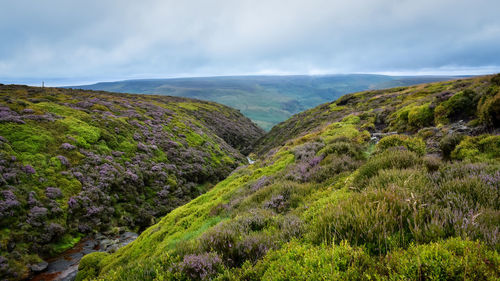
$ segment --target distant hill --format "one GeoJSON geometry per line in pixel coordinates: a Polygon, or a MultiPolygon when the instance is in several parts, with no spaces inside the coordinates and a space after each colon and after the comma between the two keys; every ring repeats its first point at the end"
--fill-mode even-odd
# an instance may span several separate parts
{"type": "Polygon", "coordinates": [[[443,76],[394,76],[363,74],[353,74],[351,75],[332,75],[310,76],[302,75],[280,76],[238,76],[162,79],[132,80],[99,83],[91,85],[69,86],[73,88],[110,91],[128,93],[168,95],[186,97],[217,102],[238,109],[246,116],[267,131],[277,124],[300,112],[314,107],[320,104],[334,100],[348,93],[373,89],[381,89],[454,79],[457,77],[443,76]]]}

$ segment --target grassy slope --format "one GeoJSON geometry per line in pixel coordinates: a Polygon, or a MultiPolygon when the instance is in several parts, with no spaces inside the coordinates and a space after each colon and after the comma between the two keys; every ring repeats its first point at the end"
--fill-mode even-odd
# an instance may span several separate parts
{"type": "Polygon", "coordinates": [[[214,103],[177,97],[132,95],[76,90],[0,85],[0,275],[16,279],[24,277],[29,273],[26,266],[40,261],[39,255],[43,257],[50,256],[71,247],[85,233],[96,231],[109,231],[111,227],[125,227],[137,231],[150,225],[167,212],[201,194],[226,176],[245,159],[240,151],[250,151],[252,143],[264,132],[236,110],[214,103]]]}
{"type": "Polygon", "coordinates": [[[357,75],[293,76],[259,76],[191,78],[147,80],[132,80],[115,82],[101,83],[80,87],[88,89],[114,91],[131,93],[152,94],[162,94],[195,98],[212,101],[227,105],[240,110],[244,114],[266,130],[271,129],[274,125],[287,119],[294,114],[335,99],[346,93],[372,89],[376,89],[410,85],[436,81],[448,80],[452,77],[395,77],[379,75],[361,75],[357,75]]]}
{"type": "Polygon", "coordinates": [[[487,76],[473,79],[351,94],[300,114],[274,128],[259,144],[259,161],[238,169],[208,192],[165,216],[159,223],[149,228],[133,243],[111,255],[92,255],[85,257],[80,267],[79,279],[120,280],[180,280],[213,278],[219,280],[365,280],[369,279],[390,280],[498,280],[500,276],[500,239],[498,235],[500,218],[500,138],[498,134],[500,110],[500,76],[487,76]],[[385,136],[376,145],[369,132],[398,131],[399,135],[385,136]],[[459,121],[469,122],[465,128],[459,121]]]}

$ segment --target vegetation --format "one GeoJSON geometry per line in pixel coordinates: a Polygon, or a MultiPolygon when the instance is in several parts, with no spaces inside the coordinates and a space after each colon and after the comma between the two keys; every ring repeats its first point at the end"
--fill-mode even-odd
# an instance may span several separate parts
{"type": "Polygon", "coordinates": [[[291,76],[259,76],[188,78],[172,79],[138,80],[98,83],[93,85],[77,86],[77,88],[129,93],[148,94],[156,94],[187,97],[217,102],[237,109],[254,122],[267,131],[277,124],[284,121],[297,113],[335,99],[346,93],[374,89],[378,89],[453,79],[450,77],[395,77],[380,75],[350,75],[306,76],[295,75],[291,76]]]}
{"type": "MultiPolygon", "coordinates": [[[[264,132],[235,110],[213,103],[181,98],[116,94],[100,92],[17,86],[0,86],[0,278],[23,279],[30,275],[29,266],[74,246],[82,236],[98,231],[107,231],[114,227],[127,228],[134,231],[141,231],[178,206],[203,193],[247,159],[242,155],[252,149],[252,143],[264,132]]],[[[87,260],[88,266],[82,263],[83,268],[92,268],[98,264],[87,260]]]]}
{"type": "Polygon", "coordinates": [[[485,76],[471,79],[351,94],[297,115],[275,127],[260,140],[254,154],[258,159],[255,163],[239,167],[231,175],[204,194],[167,214],[161,221],[145,230],[135,242],[96,262],[93,256],[85,257],[79,275],[91,280],[494,280],[500,279],[500,195],[499,128],[480,115],[484,101],[492,98],[491,87],[496,87],[495,76],[485,76]],[[464,111],[464,102],[474,105],[464,111]]]}
{"type": "MultiPolygon", "coordinates": [[[[2,165],[17,171],[15,181],[4,172],[2,176],[9,186],[2,191],[4,210],[24,213],[27,227],[19,231],[6,225],[18,222],[19,215],[5,217],[4,238],[17,237],[24,233],[59,233],[64,230],[50,223],[64,220],[53,214],[51,202],[60,202],[61,216],[66,215],[65,233],[70,234],[96,230],[109,224],[140,228],[152,222],[136,240],[112,254],[94,254],[83,257],[77,280],[500,280],[500,144],[499,127],[482,113],[498,91],[496,75],[468,79],[350,94],[297,115],[275,127],[258,141],[251,155],[255,162],[243,166],[240,153],[227,144],[237,137],[224,136],[223,129],[212,129],[209,112],[196,118],[183,115],[196,107],[213,113],[214,107],[226,113],[225,107],[207,103],[149,96],[123,96],[130,103],[114,102],[122,99],[120,95],[100,93],[108,101],[90,105],[89,111],[71,106],[72,91],[51,95],[37,95],[38,107],[29,99],[22,100],[27,104],[7,103],[11,114],[2,124],[2,149],[17,158],[9,158],[2,165]],[[26,106],[55,118],[40,128],[35,126],[23,127],[33,121],[22,117],[26,106]],[[45,179],[41,195],[34,193],[22,182],[33,182],[41,176],[45,179]],[[148,116],[155,111],[145,103],[176,114],[162,113],[161,121],[148,116]],[[144,128],[153,129],[155,124],[160,124],[156,131],[169,135],[156,139],[144,128]],[[125,117],[120,113],[131,106],[140,117],[125,117]],[[165,149],[163,142],[171,139],[175,149],[165,149]],[[164,190],[175,192],[162,202],[164,190]],[[111,133],[106,122],[118,128],[119,132],[111,133]],[[175,165],[182,173],[172,173],[169,165],[175,165]],[[181,148],[188,148],[194,156],[186,156],[181,148]],[[190,182],[194,183],[187,193],[181,193],[190,182]],[[25,144],[16,137],[34,140],[25,144]],[[105,106],[114,117],[102,112],[105,106]],[[155,143],[148,142],[147,137],[154,138],[155,143]]],[[[14,250],[3,242],[1,268],[15,268],[14,250]]],[[[241,121],[235,125],[259,135],[252,125],[241,121]]],[[[25,254],[23,261],[33,263],[37,256],[25,254]]],[[[97,95],[91,92],[77,92],[81,95],[97,95]]]]}

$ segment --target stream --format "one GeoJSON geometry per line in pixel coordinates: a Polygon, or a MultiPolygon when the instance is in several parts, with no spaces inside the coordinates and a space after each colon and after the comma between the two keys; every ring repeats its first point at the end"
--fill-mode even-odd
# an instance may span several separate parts
{"type": "Polygon", "coordinates": [[[125,232],[121,234],[113,236],[106,236],[101,234],[97,234],[91,237],[84,238],[72,248],[55,257],[47,260],[48,265],[42,272],[35,274],[31,281],[73,281],[75,278],[78,271],[78,266],[81,259],[85,255],[93,252],[100,251],[113,252],[135,240],[138,236],[138,234],[131,232],[125,232]]]}
{"type": "MultiPolygon", "coordinates": [[[[72,248],[64,252],[57,256],[47,260],[43,265],[38,265],[40,272],[35,274],[29,281],[73,281],[77,275],[79,263],[83,256],[90,253],[100,251],[105,251],[111,253],[135,240],[138,236],[138,234],[131,232],[125,232],[114,236],[106,236],[102,234],[97,234],[93,236],[84,238],[72,248]]],[[[250,165],[256,162],[248,157],[247,158],[250,165]]]]}

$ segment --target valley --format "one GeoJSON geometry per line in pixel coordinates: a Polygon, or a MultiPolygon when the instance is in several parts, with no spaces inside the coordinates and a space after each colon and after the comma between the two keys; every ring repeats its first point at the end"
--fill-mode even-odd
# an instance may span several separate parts
{"type": "Polygon", "coordinates": [[[246,116],[262,128],[267,131],[277,124],[286,120],[293,115],[305,110],[315,107],[320,104],[334,100],[347,93],[373,89],[379,89],[411,85],[429,82],[457,79],[459,77],[445,76],[393,76],[366,74],[349,74],[345,75],[318,75],[314,76],[298,75],[270,76],[234,76],[157,79],[131,80],[97,83],[92,85],[70,86],[72,88],[99,90],[129,93],[166,95],[186,97],[217,102],[239,110],[246,116]]]}
{"type": "Polygon", "coordinates": [[[163,219],[143,232],[136,241],[112,254],[92,255],[85,256],[77,280],[381,280],[455,280],[497,280],[500,275],[499,235],[500,157],[499,113],[500,107],[500,75],[353,93],[299,114],[274,128],[257,142],[252,158],[255,162],[238,168],[206,193],[167,214],[163,219]]]}
{"type": "Polygon", "coordinates": [[[497,280],[500,275],[499,235],[500,189],[500,74],[401,87],[352,93],[292,116],[266,133],[236,110],[211,102],[167,96],[135,95],[95,91],[0,85],[1,187],[1,274],[9,280],[22,280],[41,270],[34,280],[50,279],[54,271],[75,280],[313,280],[417,279],[423,275],[427,279],[497,280]],[[127,231],[140,232],[136,240],[108,251],[107,243],[127,231]],[[43,260],[51,261],[47,270],[43,260]]]}

